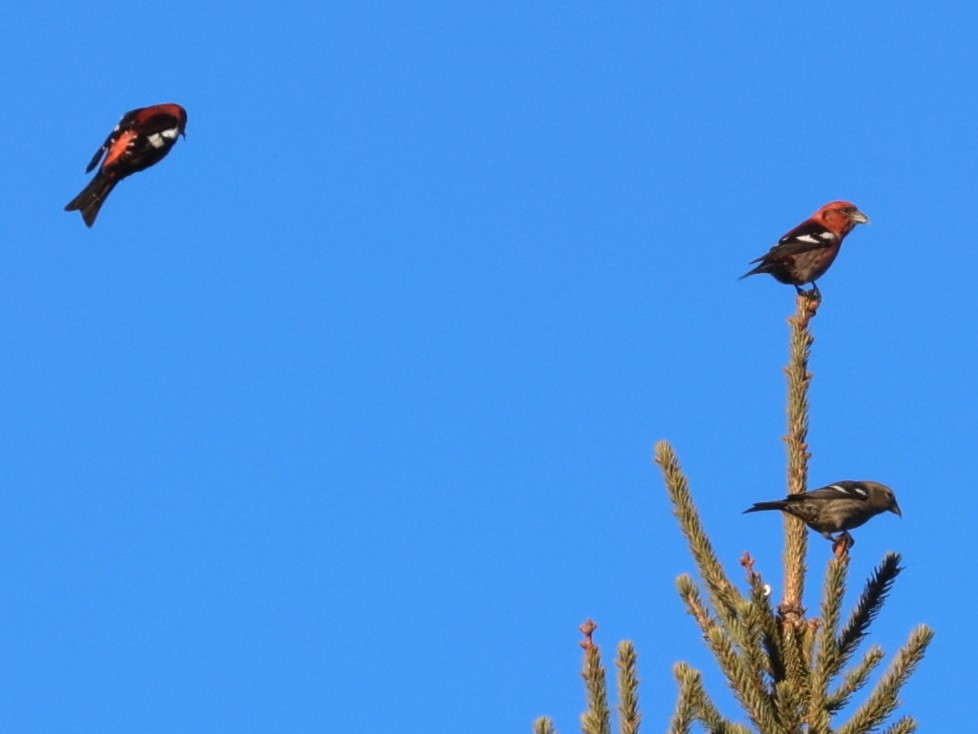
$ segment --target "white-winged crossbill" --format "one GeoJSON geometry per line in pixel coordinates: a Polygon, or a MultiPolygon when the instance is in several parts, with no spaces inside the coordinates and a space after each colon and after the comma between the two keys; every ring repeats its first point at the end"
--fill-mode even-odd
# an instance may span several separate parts
{"type": "Polygon", "coordinates": [[[766,510],[780,510],[801,519],[806,525],[834,543],[845,542],[848,546],[853,544],[848,531],[862,525],[876,515],[888,510],[903,517],[892,488],[877,482],[845,480],[821,488],[789,496],[782,500],[756,503],[743,512],[748,513],[766,510]],[[833,537],[831,533],[840,533],[839,537],[833,537]]]}
{"type": "Polygon", "coordinates": [[[80,210],[85,223],[89,228],[93,225],[100,208],[108,195],[119,181],[132,174],[143,170],[160,161],[174,145],[179,135],[185,135],[188,114],[179,104],[167,103],[133,110],[125,114],[96,153],[85,171],[91,172],[104,156],[100,169],[94,178],[77,197],[64,207],[66,211],[80,210]]]}
{"type": "Polygon", "coordinates": [[[856,225],[869,222],[869,218],[849,201],[833,201],[823,206],[804,222],[787,233],[764,255],[751,262],[760,264],[740,278],[761,273],[768,273],[781,283],[794,285],[799,295],[806,294],[816,298],[820,296],[816,282],[829,268],[838,254],[843,240],[856,225]],[[809,283],[813,284],[811,291],[804,291],[800,286],[809,283]]]}

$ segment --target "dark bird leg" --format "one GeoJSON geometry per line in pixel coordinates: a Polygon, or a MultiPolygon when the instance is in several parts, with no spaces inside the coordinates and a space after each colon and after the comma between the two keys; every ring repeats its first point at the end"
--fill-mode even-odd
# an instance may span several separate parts
{"type": "Polygon", "coordinates": [[[793,286],[796,288],[797,295],[802,296],[811,301],[821,301],[821,295],[817,286],[814,282],[811,289],[806,290],[797,285],[793,286]]]}

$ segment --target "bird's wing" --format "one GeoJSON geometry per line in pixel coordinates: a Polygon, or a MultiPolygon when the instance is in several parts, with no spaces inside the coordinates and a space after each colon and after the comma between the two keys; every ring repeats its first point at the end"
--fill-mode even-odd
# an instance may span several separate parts
{"type": "Polygon", "coordinates": [[[869,498],[869,492],[857,482],[845,481],[804,493],[790,496],[788,501],[805,499],[826,500],[835,500],[846,499],[867,502],[869,498]]]}
{"type": "Polygon", "coordinates": [[[812,250],[831,247],[838,243],[838,236],[819,223],[812,220],[807,221],[785,234],[771,250],[768,256],[787,257],[812,250]]]}
{"type": "Polygon", "coordinates": [[[139,109],[127,112],[120,120],[107,137],[101,147],[97,150],[85,171],[90,173],[98,164],[104,154],[111,149],[117,139],[126,131],[131,128],[135,120],[136,115],[139,109]]]}

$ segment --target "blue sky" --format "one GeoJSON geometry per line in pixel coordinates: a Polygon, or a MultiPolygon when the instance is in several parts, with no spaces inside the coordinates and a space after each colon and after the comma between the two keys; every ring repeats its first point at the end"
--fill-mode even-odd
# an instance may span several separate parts
{"type": "MultiPolygon", "coordinates": [[[[733,573],[743,550],[778,585],[782,527],[777,517],[740,515],[752,502],[784,494],[784,367],[793,290],[768,278],[735,279],[780,236],[829,199],[850,198],[873,219],[854,233],[821,284],[825,302],[815,322],[810,477],[815,486],[854,477],[893,485],[905,517],[883,516],[858,532],[851,585],[855,590],[888,549],[902,552],[906,568],[871,636],[892,654],[920,621],[939,634],[903,701],[928,731],[950,728],[965,716],[974,636],[967,579],[978,544],[972,525],[976,347],[971,303],[977,268],[974,6],[893,2],[884,10],[843,3],[689,7],[689,3],[215,3],[121,6],[12,2],[0,10],[0,60],[5,70],[3,245],[0,251],[0,464],[5,510],[0,515],[0,729],[19,732],[328,731],[528,731],[534,717],[551,714],[563,732],[576,731],[582,702],[578,624],[593,616],[609,662],[618,639],[637,642],[647,729],[663,729],[676,699],[670,666],[684,658],[703,668],[714,693],[725,688],[674,592],[676,575],[693,569],[650,457],[655,440],[673,441],[717,547],[733,573]],[[189,110],[188,134],[161,165],[121,183],[91,230],[62,208],[87,182],[84,165],[125,110],[173,100],[189,110]]],[[[829,547],[813,537],[810,590],[817,592],[829,547]]]]}

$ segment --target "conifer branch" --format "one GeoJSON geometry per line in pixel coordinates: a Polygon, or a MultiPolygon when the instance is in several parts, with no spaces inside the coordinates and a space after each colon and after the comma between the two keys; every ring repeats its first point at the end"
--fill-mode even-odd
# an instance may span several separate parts
{"type": "Polygon", "coordinates": [[[673,509],[710,596],[716,614],[728,625],[736,624],[738,608],[744,599],[739,591],[729,580],[713,549],[692,499],[687,480],[670,445],[665,441],[660,441],[655,447],[655,462],[661,467],[669,496],[673,504],[673,509]]]}
{"type": "Polygon", "coordinates": [[[811,671],[808,722],[812,732],[828,732],[831,725],[830,710],[827,704],[829,695],[829,684],[841,667],[842,659],[837,646],[836,637],[845,590],[845,581],[849,563],[848,553],[840,556],[834,556],[829,562],[823,594],[822,611],[817,638],[817,656],[811,671]]]}
{"type": "Polygon", "coordinates": [[[534,734],[557,734],[557,731],[554,727],[552,719],[545,717],[541,717],[535,720],[533,727],[534,734]]]}
{"type": "Polygon", "coordinates": [[[863,734],[879,727],[898,705],[898,693],[922,659],[927,647],[933,638],[933,630],[922,624],[912,632],[906,644],[899,652],[867,701],[859,708],[848,722],[838,730],[838,734],[863,734]]]}
{"type": "Polygon", "coordinates": [[[703,688],[700,673],[684,663],[678,663],[674,670],[677,678],[680,682],[681,690],[685,687],[689,692],[689,711],[695,712],[695,716],[706,728],[710,734],[752,734],[750,729],[744,725],[731,722],[722,716],[715,704],[711,701],[703,688]]]}
{"type": "MultiPolygon", "coordinates": [[[[676,579],[680,594],[689,612],[698,622],[708,646],[715,656],[722,671],[727,678],[734,693],[756,725],[763,731],[774,731],[776,719],[770,693],[765,688],[762,676],[763,667],[752,665],[748,653],[739,654],[731,637],[729,628],[725,628],[711,616],[700,595],[694,580],[685,574],[676,579]]],[[[745,606],[750,606],[750,602],[744,602],[745,606]]],[[[738,621],[741,628],[746,625],[738,621]]]]}
{"type": "MultiPolygon", "coordinates": [[[[807,367],[814,338],[809,328],[809,323],[816,313],[820,301],[800,295],[797,299],[797,312],[789,321],[791,332],[789,365],[785,370],[788,382],[788,432],[785,438],[788,457],[788,469],[787,474],[788,494],[797,494],[807,491],[807,467],[810,456],[807,441],[809,420],[808,389],[812,376],[807,367]]],[[[807,533],[804,524],[798,519],[785,514],[784,519],[786,535],[784,608],[786,613],[786,623],[798,625],[801,621],[801,602],[804,590],[805,562],[807,551],[807,533]]]]}
{"type": "Polygon", "coordinates": [[[701,716],[701,721],[706,727],[710,734],[753,734],[747,726],[729,721],[721,716],[718,709],[707,698],[705,692],[700,688],[703,698],[700,704],[701,716]]]}
{"type": "Polygon", "coordinates": [[[764,615],[764,608],[751,601],[743,603],[741,615],[743,622],[743,633],[742,638],[739,642],[745,658],[745,663],[751,671],[755,671],[759,676],[761,672],[773,680],[772,662],[771,658],[767,652],[768,648],[765,644],[766,633],[764,615]]]}
{"type": "Polygon", "coordinates": [[[711,629],[707,639],[708,645],[716,658],[722,671],[725,675],[735,696],[741,703],[749,717],[761,732],[777,732],[777,721],[771,696],[766,691],[758,673],[749,669],[742,657],[738,655],[727,632],[719,626],[711,629]]]}
{"type": "Polygon", "coordinates": [[[916,720],[909,716],[904,716],[885,730],[884,734],[913,734],[917,729],[917,724],[916,720]]]}
{"type": "Polygon", "coordinates": [[[781,650],[784,657],[785,667],[785,678],[795,689],[800,697],[807,698],[809,689],[809,675],[811,655],[813,644],[814,632],[810,626],[797,627],[792,625],[782,625],[780,637],[781,650]]]}
{"type": "Polygon", "coordinates": [[[692,724],[697,719],[697,691],[700,675],[686,663],[680,662],[675,665],[673,671],[679,687],[676,706],[671,722],[669,734],[690,734],[692,724]]]}
{"type": "Polygon", "coordinates": [[[849,565],[849,555],[845,554],[840,556],[833,556],[829,561],[824,588],[819,633],[819,653],[816,667],[824,667],[827,677],[833,677],[838,671],[837,665],[839,656],[836,635],[840,621],[842,603],[844,599],[846,578],[849,565]]]}
{"type": "Polygon", "coordinates": [[[759,658],[751,663],[752,667],[765,672],[773,682],[783,680],[785,675],[784,659],[780,649],[780,626],[772,608],[770,587],[765,584],[761,576],[754,568],[755,563],[750,554],[745,552],[740,562],[746,571],[748,586],[750,590],[750,601],[744,605],[745,609],[742,613],[745,623],[752,632],[756,629],[757,639],[751,640],[752,647],[746,648],[751,652],[756,645],[759,658]]]}
{"type": "Polygon", "coordinates": [[[617,664],[618,669],[619,723],[621,734],[638,734],[641,720],[638,705],[638,688],[639,682],[637,666],[637,655],[633,643],[629,641],[624,641],[619,644],[617,664]]]}
{"type": "Polygon", "coordinates": [[[724,719],[716,708],[711,702],[707,704],[701,704],[701,721],[708,730],[709,734],[753,734],[747,726],[724,719]]]}
{"type": "Polygon", "coordinates": [[[869,626],[878,614],[896,578],[902,569],[899,565],[901,559],[900,555],[892,552],[887,554],[871,576],[845,627],[839,635],[837,645],[844,662],[849,659],[867,633],[869,626]]]}
{"type": "Polygon", "coordinates": [[[785,677],[776,687],[777,706],[780,718],[786,731],[800,731],[800,721],[805,717],[811,689],[811,676],[810,672],[814,642],[817,626],[814,621],[801,626],[780,625],[780,649],[785,661],[785,677]],[[790,729],[789,722],[795,722],[790,729]]]}
{"type": "MultiPolygon", "coordinates": [[[[766,607],[762,616],[762,642],[767,660],[767,669],[774,683],[780,682],[788,678],[788,665],[785,652],[783,631],[770,606],[770,599],[765,599],[766,607]]],[[[760,604],[755,600],[754,605],[760,604]]]]}
{"type": "Polygon", "coordinates": [[[776,685],[774,699],[776,715],[781,727],[781,731],[788,732],[801,732],[802,724],[804,710],[802,690],[793,682],[788,680],[783,680],[776,685]]]}
{"type": "Polygon", "coordinates": [[[831,720],[829,711],[826,705],[825,684],[820,678],[813,681],[810,690],[811,694],[809,700],[808,711],[806,719],[808,724],[808,731],[823,734],[829,734],[831,727],[831,720]]]}
{"type": "Polygon", "coordinates": [[[713,618],[702,599],[698,588],[694,579],[687,574],[682,574],[677,579],[677,585],[680,596],[686,606],[688,613],[695,618],[706,638],[710,631],[717,626],[717,621],[713,618]]]}
{"type": "Polygon", "coordinates": [[[873,645],[864,656],[860,664],[847,673],[844,680],[837,690],[828,697],[826,704],[830,714],[834,714],[847,705],[855,692],[864,686],[875,669],[885,656],[882,648],[877,645],[873,645]]]}
{"type": "Polygon", "coordinates": [[[587,695],[587,707],[581,718],[582,731],[586,734],[611,734],[610,713],[607,694],[607,678],[605,669],[601,666],[600,649],[593,641],[593,633],[597,628],[597,624],[588,619],[580,628],[585,637],[581,644],[584,651],[584,662],[582,676],[585,682],[587,695]]]}

